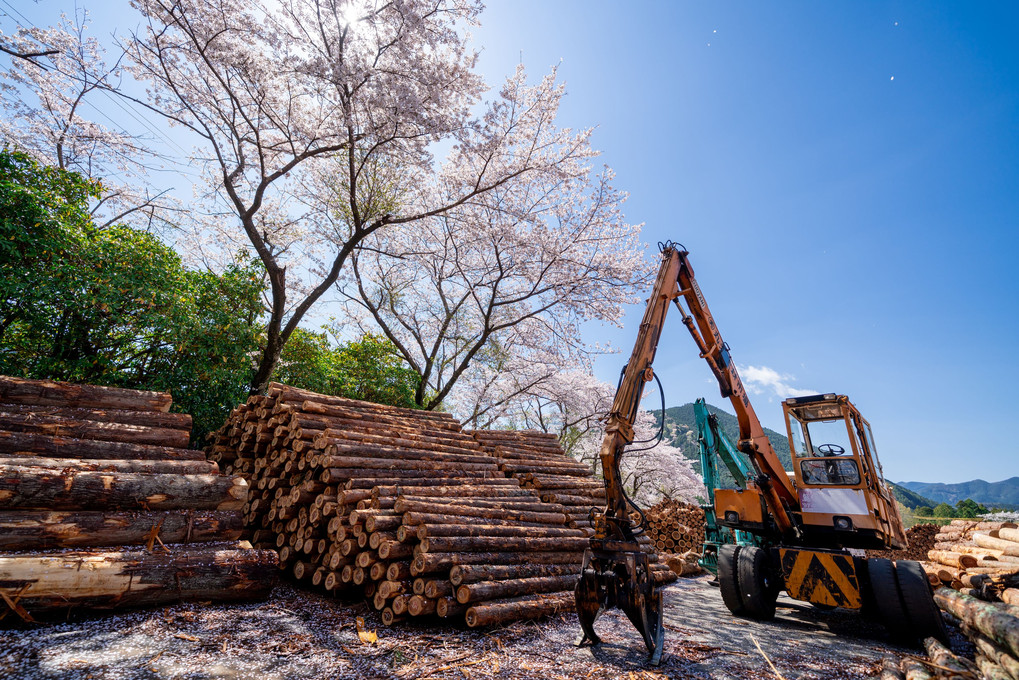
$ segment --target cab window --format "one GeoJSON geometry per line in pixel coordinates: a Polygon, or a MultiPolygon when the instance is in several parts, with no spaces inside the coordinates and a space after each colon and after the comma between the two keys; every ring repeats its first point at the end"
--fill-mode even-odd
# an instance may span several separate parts
{"type": "Polygon", "coordinates": [[[810,458],[800,461],[801,477],[805,485],[830,485],[851,486],[860,485],[860,474],[856,461],[852,459],[827,459],[810,458]]]}

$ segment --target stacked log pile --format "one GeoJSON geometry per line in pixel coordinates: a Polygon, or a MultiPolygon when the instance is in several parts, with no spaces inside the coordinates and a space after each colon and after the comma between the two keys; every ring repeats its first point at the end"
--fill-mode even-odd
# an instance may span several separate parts
{"type": "Polygon", "coordinates": [[[272,384],[267,396],[253,398],[235,410],[228,422],[215,434],[208,450],[210,457],[248,475],[252,485],[244,515],[255,543],[279,549],[280,566],[313,587],[366,596],[390,624],[408,616],[435,615],[464,618],[479,626],[508,618],[528,618],[567,609],[573,604],[555,596],[554,580],[578,571],[587,532],[566,527],[568,516],[562,506],[542,503],[539,497],[500,471],[498,462],[449,415],[366,403],[272,384]]]}
{"type": "Polygon", "coordinates": [[[950,524],[940,528],[935,537],[934,547],[927,553],[928,561],[922,563],[929,578],[934,586],[946,585],[972,596],[992,601],[1000,599],[1019,603],[1019,593],[1012,585],[1017,579],[1019,572],[1019,529],[1016,524],[1004,522],[987,522],[963,520],[953,520],[950,524]]]}
{"type": "Polygon", "coordinates": [[[700,552],[703,546],[705,521],[703,509],[696,505],[673,499],[665,499],[644,512],[648,523],[648,534],[658,551],[663,553],[682,554],[691,551],[700,552]]]}
{"type": "Polygon", "coordinates": [[[962,677],[979,677],[995,679],[1019,678],[1019,606],[998,602],[988,602],[948,587],[939,587],[934,594],[934,599],[938,606],[956,619],[962,631],[973,644],[976,650],[976,675],[962,677]]]}
{"type": "Polygon", "coordinates": [[[186,414],[170,414],[170,394],[14,378],[0,376],[0,552],[0,595],[9,608],[28,621],[34,613],[78,607],[97,608],[149,605],[189,599],[247,599],[265,596],[272,586],[277,556],[235,543],[242,531],[241,508],[248,490],[244,478],[219,475],[218,465],[205,461],[202,452],[187,449],[192,419],[186,414]]]}
{"type": "MultiPolygon", "coordinates": [[[[499,460],[499,467],[507,476],[519,480],[521,487],[531,491],[552,511],[565,513],[569,529],[581,531],[584,538],[548,541],[549,548],[559,544],[564,560],[571,560],[570,567],[554,573],[551,578],[541,576],[519,580],[540,583],[555,595],[543,598],[543,604],[552,608],[549,613],[574,609],[573,594],[588,539],[594,533],[591,523],[592,509],[605,507],[606,496],[603,482],[597,479],[589,467],[570,458],[562,449],[555,435],[537,431],[476,430],[471,432],[491,455],[499,460]]],[[[657,583],[672,582],[677,576],[659,558],[646,534],[638,539],[651,557],[652,573],[657,583]]],[[[472,626],[511,620],[517,616],[482,621],[477,606],[467,612],[468,624],[472,626]]],[[[510,603],[488,603],[486,609],[497,612],[512,611],[510,603]]],[[[462,571],[454,571],[450,577],[455,586],[463,577],[462,571]]],[[[459,598],[466,588],[462,584],[457,592],[459,598]]]]}

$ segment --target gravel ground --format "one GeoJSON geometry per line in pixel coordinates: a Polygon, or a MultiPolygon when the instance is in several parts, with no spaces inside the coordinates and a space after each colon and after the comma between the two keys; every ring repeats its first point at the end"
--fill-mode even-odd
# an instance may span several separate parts
{"type": "Polygon", "coordinates": [[[604,641],[597,649],[573,647],[580,630],[573,614],[540,622],[518,622],[504,627],[476,630],[437,621],[407,622],[388,629],[365,604],[346,602],[283,585],[265,602],[249,605],[204,605],[196,603],[29,628],[0,628],[0,678],[124,679],[289,679],[390,678],[396,680],[455,678],[564,678],[649,680],[667,678],[717,678],[856,679],[876,676],[882,655],[912,652],[888,643],[881,628],[846,610],[823,612],[781,596],[776,623],[759,623],[731,617],[707,577],[682,579],[666,588],[666,656],[658,669],[646,666],[643,642],[622,613],[615,609],[603,615],[594,626],[604,641]],[[363,616],[364,628],[379,635],[375,643],[361,642],[355,622],[363,616]]]}

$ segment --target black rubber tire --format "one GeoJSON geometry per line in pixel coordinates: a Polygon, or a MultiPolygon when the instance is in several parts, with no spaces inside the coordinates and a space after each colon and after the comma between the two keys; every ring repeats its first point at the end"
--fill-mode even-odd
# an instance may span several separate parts
{"type": "Polygon", "coordinates": [[[907,614],[911,623],[911,630],[920,643],[927,637],[934,637],[946,645],[950,644],[946,627],[940,610],[933,600],[931,587],[923,569],[918,562],[909,560],[898,560],[895,564],[897,580],[907,614]]]}
{"type": "Polygon", "coordinates": [[[745,613],[751,618],[763,621],[771,620],[775,617],[776,602],[779,589],[776,584],[777,579],[770,566],[765,551],[755,546],[744,546],[738,556],[738,583],[745,613]]]}
{"type": "Polygon", "coordinates": [[[890,560],[883,558],[874,558],[867,561],[869,577],[874,599],[882,621],[891,637],[897,640],[910,640],[910,623],[901,594],[894,566],[890,560]]]}
{"type": "Polygon", "coordinates": [[[742,616],[745,612],[743,601],[740,594],[739,577],[737,566],[739,554],[742,547],[734,544],[727,544],[719,547],[717,560],[718,571],[717,576],[720,590],[723,601],[733,615],[742,616]]]}

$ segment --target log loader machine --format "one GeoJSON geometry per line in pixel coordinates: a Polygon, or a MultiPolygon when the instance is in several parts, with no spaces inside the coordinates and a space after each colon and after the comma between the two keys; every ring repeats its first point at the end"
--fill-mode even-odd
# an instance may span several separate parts
{"type": "Polygon", "coordinates": [[[593,625],[604,608],[620,607],[644,638],[652,665],[660,663],[663,641],[662,594],[653,581],[648,556],[637,541],[645,523],[639,508],[625,495],[618,464],[628,445],[634,443],[633,429],[645,384],[655,378],[652,368],[668,307],[675,304],[700,353],[735,410],[740,429],[737,447],[754,467],[744,489],[715,489],[715,513],[721,525],[752,534],[760,545],[723,544],[718,549],[717,568],[722,600],[733,614],[763,620],[774,618],[777,596],[784,589],[791,598],[819,605],[869,611],[880,615],[893,636],[916,641],[931,635],[947,641],[947,634],[925,574],[918,562],[860,557],[860,549],[904,549],[907,541],[891,489],[884,481],[870,425],[845,395],[823,394],[785,399],[783,406],[794,470],[787,474],[767,437],[695,278],[685,247],[661,243],[662,262],[629,360],[623,370],[610,412],[605,417],[605,436],[599,453],[606,490],[606,508],[591,513],[595,534],[585,555],[575,594],[578,616],[583,634],[578,644],[599,644],[593,625]]]}
{"type": "Polygon", "coordinates": [[[701,505],[705,518],[705,536],[698,564],[704,569],[717,576],[717,559],[719,548],[727,544],[746,546],[762,545],[763,541],[748,532],[719,525],[715,513],[715,490],[720,484],[717,461],[721,461],[738,487],[742,489],[746,488],[748,480],[755,474],[748,458],[741,452],[720,427],[716,416],[710,412],[704,399],[699,397],[694,404],[694,410],[702,477],[707,495],[707,502],[701,505]]]}

